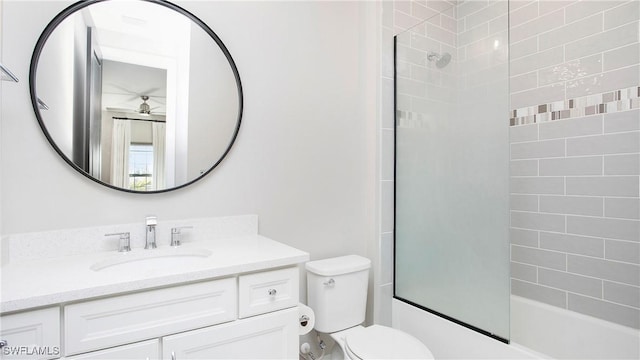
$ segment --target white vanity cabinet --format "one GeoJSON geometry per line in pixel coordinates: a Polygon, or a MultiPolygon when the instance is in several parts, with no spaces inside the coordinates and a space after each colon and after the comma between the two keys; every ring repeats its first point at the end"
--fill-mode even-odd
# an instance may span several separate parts
{"type": "Polygon", "coordinates": [[[48,250],[72,248],[97,232],[105,233],[104,227],[51,235],[51,241],[61,239],[56,246],[45,246],[46,254],[30,259],[32,250],[50,241],[48,235],[10,237],[11,249],[18,249],[2,268],[2,296],[0,300],[0,340],[7,340],[10,347],[36,347],[40,352],[49,350],[51,354],[11,357],[3,355],[5,349],[0,349],[0,359],[78,360],[245,359],[298,359],[299,299],[300,264],[310,259],[308,253],[259,235],[256,215],[215,219],[196,219],[190,241],[177,248],[159,246],[157,251],[138,249],[125,254],[113,251],[73,253],[62,252],[53,258],[48,250]],[[45,268],[48,276],[42,276],[45,268]]]}
{"type": "Polygon", "coordinates": [[[14,314],[0,316],[0,340],[6,342],[0,353],[0,359],[4,360],[23,359],[52,359],[60,357],[60,307],[53,307],[14,314]]]}
{"type": "Polygon", "coordinates": [[[67,360],[108,359],[170,360],[201,359],[298,359],[298,308],[299,272],[298,267],[288,267],[237,274],[227,277],[108,297],[2,316],[2,338],[16,346],[36,346],[40,349],[50,349],[51,355],[9,357],[2,355],[2,360],[17,359],[50,359],[61,358],[67,360]]]}
{"type": "Polygon", "coordinates": [[[124,345],[112,348],[64,358],[66,360],[113,360],[117,359],[136,360],[156,360],[160,359],[160,339],[153,339],[132,344],[124,345]]]}
{"type": "Polygon", "coordinates": [[[236,277],[228,278],[142,292],[73,304],[64,307],[65,356],[72,355],[158,337],[166,335],[235,320],[237,316],[236,305],[237,294],[236,277]]]}
{"type": "Polygon", "coordinates": [[[294,267],[242,275],[238,279],[239,319],[233,322],[169,336],[163,338],[163,359],[170,360],[199,359],[298,359],[298,311],[297,307],[299,294],[298,268],[294,267]]]}
{"type": "Polygon", "coordinates": [[[232,322],[169,336],[163,338],[163,360],[206,359],[298,359],[298,308],[291,308],[232,322]]]}

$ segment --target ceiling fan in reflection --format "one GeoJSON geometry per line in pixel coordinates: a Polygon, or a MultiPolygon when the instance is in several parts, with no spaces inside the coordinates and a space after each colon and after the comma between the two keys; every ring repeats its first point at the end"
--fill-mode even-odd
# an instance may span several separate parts
{"type": "Polygon", "coordinates": [[[119,108],[109,107],[106,109],[110,111],[121,112],[129,112],[127,113],[134,112],[143,115],[165,115],[165,113],[157,113],[153,111],[157,109],[162,107],[158,106],[152,108],[147,102],[150,98],[149,96],[145,95],[140,95],[142,102],[138,107],[134,109],[126,108],[119,108]]]}

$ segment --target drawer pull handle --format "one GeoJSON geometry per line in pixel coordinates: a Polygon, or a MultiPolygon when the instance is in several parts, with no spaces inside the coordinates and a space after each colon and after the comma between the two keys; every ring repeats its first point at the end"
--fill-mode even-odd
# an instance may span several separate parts
{"type": "Polygon", "coordinates": [[[335,284],[335,280],[332,278],[329,279],[329,280],[323,283],[326,286],[334,286],[335,284]]]}
{"type": "Polygon", "coordinates": [[[176,360],[175,352],[173,350],[171,353],[171,360],[176,360]]]}
{"type": "Polygon", "coordinates": [[[268,291],[268,295],[273,296],[275,296],[277,294],[277,290],[275,289],[269,289],[268,291]]]}
{"type": "Polygon", "coordinates": [[[2,348],[6,346],[8,346],[8,341],[6,340],[0,340],[0,348],[2,348]]]}

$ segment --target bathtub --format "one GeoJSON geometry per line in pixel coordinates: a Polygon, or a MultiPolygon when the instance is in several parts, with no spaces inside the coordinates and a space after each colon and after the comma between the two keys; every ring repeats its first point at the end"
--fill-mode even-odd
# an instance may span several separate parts
{"type": "Polygon", "coordinates": [[[470,359],[577,359],[640,359],[640,332],[637,330],[516,296],[511,296],[511,345],[503,343],[395,299],[392,302],[392,326],[416,336],[428,346],[436,358],[441,359],[465,358],[470,359]]]}

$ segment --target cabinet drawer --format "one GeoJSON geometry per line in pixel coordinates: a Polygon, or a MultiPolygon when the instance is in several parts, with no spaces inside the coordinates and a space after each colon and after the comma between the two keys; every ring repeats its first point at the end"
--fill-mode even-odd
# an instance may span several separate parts
{"type": "Polygon", "coordinates": [[[74,304],[64,307],[65,355],[71,355],[129,343],[234,320],[237,312],[236,278],[230,278],[155,290],[74,304]]]}
{"type": "Polygon", "coordinates": [[[160,343],[159,339],[155,339],[127,345],[124,345],[100,351],[97,351],[66,358],[68,360],[112,360],[116,359],[139,360],[158,360],[160,357],[160,343]]]}
{"type": "Polygon", "coordinates": [[[243,318],[286,308],[298,305],[299,292],[298,267],[289,268],[239,276],[239,317],[243,318]]]}
{"type": "Polygon", "coordinates": [[[162,342],[164,360],[215,359],[298,359],[298,311],[296,307],[259,316],[239,320],[221,325],[195,330],[165,337],[162,342]]]}
{"type": "Polygon", "coordinates": [[[7,341],[7,346],[3,348],[0,356],[3,360],[14,359],[52,359],[60,357],[60,309],[58,307],[44,309],[31,311],[9,315],[4,315],[0,317],[0,339],[7,341]]]}

